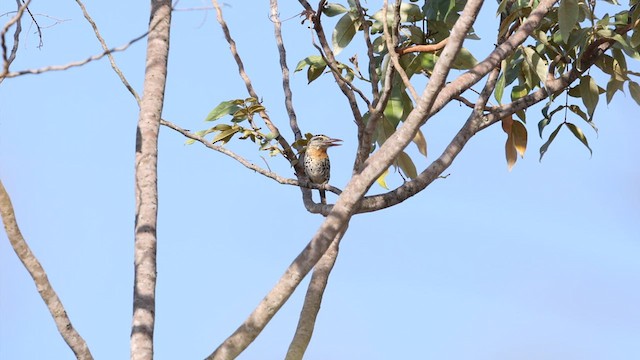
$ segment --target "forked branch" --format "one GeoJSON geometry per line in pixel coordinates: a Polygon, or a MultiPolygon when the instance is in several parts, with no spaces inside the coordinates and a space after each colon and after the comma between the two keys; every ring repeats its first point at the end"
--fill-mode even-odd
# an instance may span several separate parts
{"type": "Polygon", "coordinates": [[[438,90],[444,83],[453,58],[460,49],[465,36],[477,16],[482,1],[468,1],[462,15],[453,28],[449,44],[445,48],[437,64],[432,79],[419,102],[413,121],[405,123],[373,156],[368,159],[362,172],[355,174],[319,229],[305,248],[288,268],[278,282],[237,330],[229,337],[210,355],[207,359],[229,359],[237,357],[260,333],[275,314],[288,299],[302,280],[325,253],[339,232],[343,230],[358,207],[367,190],[375,180],[392,162],[414,137],[421,123],[422,117],[428,113],[438,90]]]}

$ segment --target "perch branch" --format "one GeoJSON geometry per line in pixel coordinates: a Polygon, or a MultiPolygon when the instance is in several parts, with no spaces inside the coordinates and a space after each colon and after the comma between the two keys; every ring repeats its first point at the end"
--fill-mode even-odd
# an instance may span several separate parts
{"type": "Polygon", "coordinates": [[[164,119],[161,120],[161,125],[168,127],[188,138],[199,142],[210,149],[221,153],[235,160],[247,168],[273,180],[281,184],[295,186],[310,189],[321,189],[329,191],[338,195],[341,193],[341,190],[333,186],[326,184],[316,184],[309,181],[299,180],[283,177],[274,172],[267,170],[256,165],[225,147],[216,145],[210,142],[204,138],[185,129],[184,129],[177,125],[164,119]]]}

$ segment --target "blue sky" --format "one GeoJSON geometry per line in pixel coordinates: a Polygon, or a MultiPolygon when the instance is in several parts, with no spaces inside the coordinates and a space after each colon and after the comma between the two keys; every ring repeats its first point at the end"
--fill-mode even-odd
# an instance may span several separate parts
{"type": "MultiPolygon", "coordinates": [[[[640,107],[627,95],[619,94],[608,107],[603,97],[595,115],[599,136],[584,125],[594,156],[566,131],[561,132],[540,164],[538,160],[540,106],[529,111],[529,143],[527,153],[509,173],[504,158],[505,133],[497,126],[474,137],[442,179],[397,207],[355,217],[342,243],[340,256],[332,274],[307,359],[596,359],[623,360],[640,359],[640,170],[637,159],[640,152],[640,107]]],[[[6,79],[0,86],[0,177],[11,195],[22,232],[46,270],[74,325],[87,341],[96,359],[116,359],[128,357],[132,296],[134,199],[133,166],[137,105],[103,59],[77,69],[6,79]]],[[[276,281],[314,233],[323,218],[305,212],[298,189],[277,184],[200,145],[184,146],[184,137],[164,127],[160,136],[157,318],[155,351],[157,359],[202,358],[233,332],[276,281]]],[[[213,12],[176,12],[173,19],[170,62],[164,118],[190,130],[205,129],[204,117],[219,101],[247,97],[213,12]]],[[[0,232],[0,359],[72,359],[30,278],[0,232]]],[[[243,1],[223,8],[248,72],[272,119],[289,138],[272,25],[268,19],[268,4],[243,1]]],[[[302,130],[342,138],[346,144],[332,150],[332,184],[343,188],[349,178],[355,149],[355,129],[347,104],[328,75],[307,86],[305,73],[292,75],[294,102],[302,130]]],[[[33,27],[23,39],[13,70],[68,63],[102,51],[76,4],[33,2],[32,12],[68,20],[44,30],[44,48],[38,49],[33,27]]],[[[89,3],[88,8],[110,46],[118,46],[147,31],[147,3],[89,3]]],[[[306,281],[240,359],[282,359],[292,336],[305,290],[306,281]]],[[[423,128],[430,149],[428,160],[409,149],[420,169],[439,154],[469,113],[453,102],[423,128]]],[[[291,67],[313,52],[308,29],[296,18],[282,24],[291,67]]],[[[145,46],[143,40],[115,58],[134,87],[142,92],[145,46]]],[[[484,42],[467,43],[480,59],[490,50],[495,33],[494,3],[488,3],[475,30],[484,42]]],[[[282,158],[270,158],[249,144],[232,141],[227,147],[290,178],[292,171],[282,158]]],[[[282,18],[290,18],[301,10],[297,2],[282,3],[282,18]]],[[[207,6],[207,2],[181,1],[178,7],[207,6]]],[[[353,46],[339,55],[345,60],[360,49],[353,46]]],[[[401,185],[401,177],[390,174],[389,186],[401,185]]],[[[0,14],[15,6],[11,1],[1,2],[0,14]]],[[[384,191],[375,184],[370,193],[384,191]]],[[[637,61],[629,66],[640,72],[637,61]]],[[[40,16],[41,25],[52,22],[40,16]]]]}

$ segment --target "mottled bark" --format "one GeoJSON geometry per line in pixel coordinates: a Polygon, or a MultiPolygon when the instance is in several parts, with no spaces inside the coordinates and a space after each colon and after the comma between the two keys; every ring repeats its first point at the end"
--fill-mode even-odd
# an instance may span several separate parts
{"type": "Polygon", "coordinates": [[[131,359],[153,359],[153,339],[155,319],[155,290],[156,286],[157,216],[158,207],[157,176],[158,136],[163,105],[167,71],[171,12],[171,2],[167,0],[152,0],[146,59],[146,68],[143,92],[136,137],[135,176],[135,187],[136,205],[134,261],[135,265],[133,315],[131,337],[131,359]]]}
{"type": "Polygon", "coordinates": [[[29,247],[22,235],[17,222],[12,204],[9,195],[0,180],[0,213],[9,240],[15,252],[31,276],[41,297],[47,306],[62,337],[74,353],[77,359],[88,360],[93,358],[86,343],[73,326],[62,303],[50,283],[44,269],[29,247]]]}

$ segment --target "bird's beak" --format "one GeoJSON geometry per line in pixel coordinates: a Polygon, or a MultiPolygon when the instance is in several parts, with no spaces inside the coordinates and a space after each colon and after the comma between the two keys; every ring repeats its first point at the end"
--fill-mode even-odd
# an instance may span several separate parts
{"type": "Polygon", "coordinates": [[[331,138],[327,140],[326,139],[325,144],[330,147],[331,146],[338,146],[343,145],[340,143],[344,140],[339,139],[331,138]]]}

